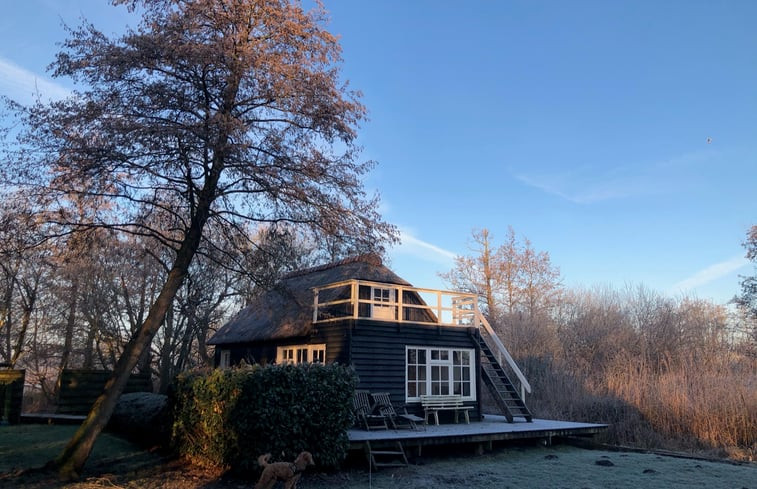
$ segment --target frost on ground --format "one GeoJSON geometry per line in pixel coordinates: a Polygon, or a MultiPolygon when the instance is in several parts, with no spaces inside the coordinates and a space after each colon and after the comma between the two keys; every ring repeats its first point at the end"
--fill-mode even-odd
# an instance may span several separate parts
{"type": "MultiPolygon", "coordinates": [[[[353,469],[326,475],[308,469],[298,485],[299,489],[355,489],[361,488],[463,489],[494,488],[498,489],[557,488],[575,489],[592,488],[658,488],[757,489],[757,464],[737,464],[646,454],[587,450],[569,446],[501,448],[481,456],[466,454],[425,456],[406,468],[387,470],[371,473],[364,469],[353,469]]],[[[55,487],[70,489],[250,489],[255,481],[222,477],[173,460],[134,470],[122,470],[113,465],[107,467],[113,471],[88,478],[77,483],[61,485],[49,479],[21,478],[0,479],[0,488],[17,487],[36,489],[55,487]]]]}
{"type": "Polygon", "coordinates": [[[407,468],[370,474],[366,472],[351,472],[343,474],[341,481],[335,479],[318,481],[318,476],[311,477],[303,487],[318,489],[328,487],[351,489],[360,487],[429,489],[476,488],[518,489],[529,488],[635,488],[700,488],[757,489],[757,465],[738,465],[647,454],[587,450],[566,446],[547,448],[507,448],[481,456],[471,456],[429,460],[423,465],[412,465],[407,468]]]}

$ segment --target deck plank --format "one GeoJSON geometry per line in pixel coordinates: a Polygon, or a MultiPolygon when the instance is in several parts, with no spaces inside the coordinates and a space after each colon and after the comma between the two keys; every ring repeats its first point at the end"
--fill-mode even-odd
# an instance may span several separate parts
{"type": "Polygon", "coordinates": [[[515,417],[515,422],[509,424],[503,416],[495,415],[485,415],[485,420],[468,424],[453,424],[427,425],[425,431],[403,430],[366,431],[355,429],[349,430],[348,434],[352,449],[361,448],[366,441],[400,441],[405,445],[416,446],[439,445],[491,441],[527,439],[535,439],[564,436],[588,436],[597,434],[607,429],[607,425],[538,419],[528,422],[523,418],[515,417]]]}

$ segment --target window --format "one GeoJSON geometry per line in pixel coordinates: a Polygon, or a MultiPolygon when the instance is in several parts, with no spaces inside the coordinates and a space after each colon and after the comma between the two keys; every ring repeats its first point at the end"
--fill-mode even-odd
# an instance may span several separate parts
{"type": "Polygon", "coordinates": [[[461,395],[464,400],[475,400],[475,378],[473,374],[475,366],[475,349],[460,349],[417,347],[406,347],[406,401],[419,401],[421,395],[447,395],[452,394],[461,395]]]}
{"type": "Polygon", "coordinates": [[[220,352],[219,365],[220,368],[229,368],[231,365],[231,354],[230,350],[221,350],[220,352]]]}
{"type": "Polygon", "coordinates": [[[371,317],[373,318],[393,320],[395,319],[395,289],[374,287],[372,289],[372,301],[373,299],[371,317]]]}
{"type": "Polygon", "coordinates": [[[313,345],[299,345],[281,346],[277,348],[277,356],[276,363],[280,364],[289,363],[297,364],[310,362],[311,363],[325,363],[325,354],[326,344],[315,344],[313,345]]]}

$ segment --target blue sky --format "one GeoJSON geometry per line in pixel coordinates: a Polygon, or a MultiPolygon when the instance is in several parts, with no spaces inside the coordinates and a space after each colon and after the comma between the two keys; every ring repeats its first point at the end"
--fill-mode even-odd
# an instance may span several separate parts
{"type": "MultiPolygon", "coordinates": [[[[582,2],[534,1],[383,1],[323,0],[331,15],[330,30],[342,37],[344,78],[361,91],[371,116],[359,131],[365,157],[380,163],[365,183],[382,195],[384,217],[401,228],[404,244],[391,252],[392,268],[417,286],[442,287],[437,272],[450,270],[453,255],[469,253],[470,230],[487,226],[496,238],[503,238],[509,224],[539,250],[548,251],[568,286],[643,284],[671,296],[686,293],[724,303],[738,291],[739,274],[752,273],[741,246],[750,225],[757,224],[757,40],[757,1],[582,2]]],[[[51,80],[45,71],[64,36],[61,20],[75,26],[82,15],[109,34],[131,21],[125,10],[92,0],[29,0],[6,3],[0,25],[0,92],[23,100],[35,87],[54,96],[67,88],[68,80],[51,80]]]]}

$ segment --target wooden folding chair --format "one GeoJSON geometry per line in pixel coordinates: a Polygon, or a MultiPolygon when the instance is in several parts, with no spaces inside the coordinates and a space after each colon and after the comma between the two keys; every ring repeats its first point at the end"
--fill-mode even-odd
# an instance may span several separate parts
{"type": "Polygon", "coordinates": [[[374,404],[380,413],[388,419],[393,428],[397,429],[400,427],[407,427],[414,430],[418,429],[417,423],[424,421],[421,417],[408,413],[406,407],[404,408],[402,413],[398,413],[391,401],[389,393],[373,393],[372,396],[374,404]]]}
{"type": "Polygon", "coordinates": [[[356,390],[353,399],[353,410],[358,423],[367,430],[378,429],[388,429],[387,418],[384,414],[374,414],[375,405],[371,400],[370,392],[366,390],[356,390]]]}

